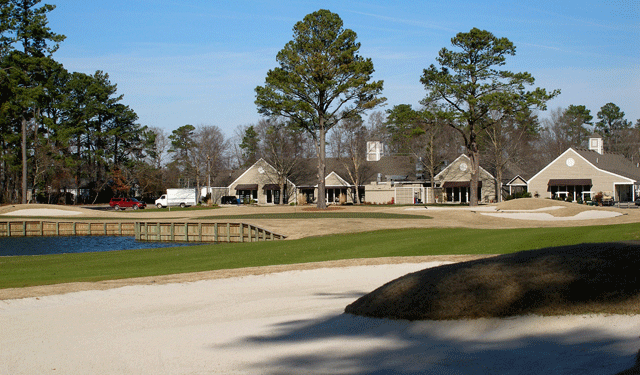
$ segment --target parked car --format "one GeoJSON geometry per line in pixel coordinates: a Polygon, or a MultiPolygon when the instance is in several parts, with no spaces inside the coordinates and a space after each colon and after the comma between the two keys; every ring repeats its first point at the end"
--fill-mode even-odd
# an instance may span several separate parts
{"type": "Polygon", "coordinates": [[[141,202],[134,198],[112,198],[109,203],[111,207],[115,209],[116,211],[122,209],[131,208],[135,210],[140,209],[144,209],[147,203],[141,202]]]}

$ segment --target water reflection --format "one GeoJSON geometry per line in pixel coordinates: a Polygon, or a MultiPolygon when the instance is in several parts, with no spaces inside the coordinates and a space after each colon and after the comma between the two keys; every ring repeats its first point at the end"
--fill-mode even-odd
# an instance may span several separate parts
{"type": "Polygon", "coordinates": [[[0,237],[0,256],[33,255],[94,252],[120,250],[185,246],[192,246],[196,243],[155,242],[141,241],[136,241],[134,236],[70,236],[48,237],[0,237]]]}

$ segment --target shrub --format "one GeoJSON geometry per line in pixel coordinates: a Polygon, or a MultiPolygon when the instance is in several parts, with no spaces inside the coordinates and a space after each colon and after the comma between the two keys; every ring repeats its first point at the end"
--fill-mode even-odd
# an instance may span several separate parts
{"type": "Polygon", "coordinates": [[[532,197],[531,193],[523,191],[524,192],[519,192],[509,195],[505,198],[505,200],[509,200],[523,198],[530,198],[532,197]]]}
{"type": "Polygon", "coordinates": [[[598,204],[602,204],[603,194],[602,192],[599,192],[593,197],[593,201],[598,204]]]}

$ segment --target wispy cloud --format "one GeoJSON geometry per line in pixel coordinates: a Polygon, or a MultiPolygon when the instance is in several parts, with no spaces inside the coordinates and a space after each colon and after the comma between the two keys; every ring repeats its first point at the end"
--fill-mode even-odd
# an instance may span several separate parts
{"type": "Polygon", "coordinates": [[[513,6],[519,7],[523,9],[530,14],[536,13],[540,14],[570,21],[577,25],[600,28],[602,29],[619,30],[623,29],[618,25],[613,25],[601,23],[586,19],[582,18],[574,17],[568,14],[563,14],[551,11],[547,9],[542,9],[537,7],[533,7],[522,4],[514,1],[513,6]]]}
{"type": "Polygon", "coordinates": [[[352,13],[375,18],[386,21],[406,25],[427,29],[431,29],[435,30],[446,31],[450,33],[455,33],[459,31],[439,25],[422,21],[411,19],[402,18],[386,16],[378,14],[354,11],[350,11],[352,13]]]}

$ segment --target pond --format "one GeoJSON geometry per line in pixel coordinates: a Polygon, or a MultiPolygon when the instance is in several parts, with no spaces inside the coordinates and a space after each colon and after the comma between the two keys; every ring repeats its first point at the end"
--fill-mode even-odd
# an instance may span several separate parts
{"type": "Polygon", "coordinates": [[[0,237],[0,256],[35,255],[96,252],[120,250],[125,250],[187,246],[197,245],[197,243],[136,241],[134,236],[69,236],[49,237],[46,236],[42,237],[0,237]]]}

